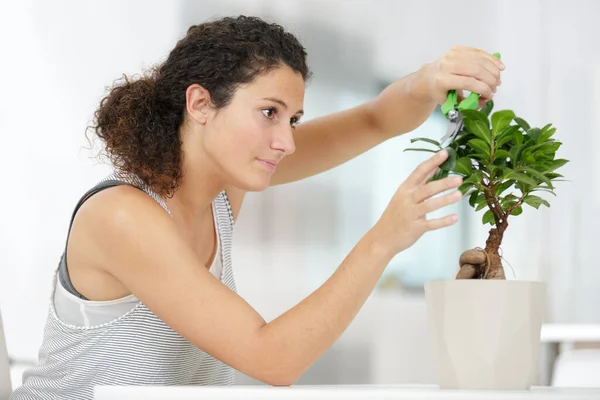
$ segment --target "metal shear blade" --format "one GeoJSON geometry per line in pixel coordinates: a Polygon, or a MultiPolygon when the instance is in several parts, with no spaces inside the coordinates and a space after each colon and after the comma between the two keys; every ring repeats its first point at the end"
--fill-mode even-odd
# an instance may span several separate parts
{"type": "Polygon", "coordinates": [[[463,118],[461,113],[457,110],[451,110],[448,114],[449,125],[446,134],[440,139],[440,144],[444,144],[447,141],[452,142],[457,135],[463,127],[463,118]]]}

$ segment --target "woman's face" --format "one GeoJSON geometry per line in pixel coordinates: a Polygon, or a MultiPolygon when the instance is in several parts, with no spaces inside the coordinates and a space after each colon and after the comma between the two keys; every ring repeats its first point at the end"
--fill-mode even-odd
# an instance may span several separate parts
{"type": "Polygon", "coordinates": [[[254,81],[237,89],[229,105],[217,111],[208,113],[203,135],[203,144],[204,150],[226,182],[246,191],[259,191],[267,188],[278,163],[286,156],[293,154],[295,150],[293,134],[295,127],[302,115],[305,87],[305,83],[301,74],[295,72],[287,66],[282,66],[257,77],[254,81]]]}

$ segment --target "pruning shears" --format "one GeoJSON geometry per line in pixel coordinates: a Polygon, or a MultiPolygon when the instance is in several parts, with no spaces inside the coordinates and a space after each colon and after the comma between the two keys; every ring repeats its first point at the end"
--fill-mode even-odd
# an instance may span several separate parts
{"type": "MultiPolygon", "coordinates": [[[[480,95],[476,93],[472,93],[465,99],[458,103],[458,95],[456,90],[449,90],[446,102],[442,105],[441,109],[443,113],[448,120],[449,124],[446,134],[440,139],[440,144],[454,140],[454,139],[464,126],[462,112],[464,110],[477,110],[480,95]]],[[[500,59],[500,53],[494,53],[494,56],[500,59]]]]}

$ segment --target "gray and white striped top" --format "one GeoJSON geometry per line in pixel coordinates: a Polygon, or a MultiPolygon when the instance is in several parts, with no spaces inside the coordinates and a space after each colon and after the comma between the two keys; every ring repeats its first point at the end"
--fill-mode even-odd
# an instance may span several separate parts
{"type": "MultiPolygon", "coordinates": [[[[92,399],[95,385],[233,385],[234,372],[232,368],[211,356],[188,341],[168,326],[141,302],[136,305],[127,313],[109,322],[94,326],[84,327],[67,324],[58,317],[51,300],[37,365],[24,373],[22,385],[11,396],[11,400],[32,399],[92,399]]],[[[236,290],[231,261],[231,247],[233,227],[233,218],[226,194],[222,191],[213,202],[217,224],[216,228],[221,241],[220,254],[223,269],[221,281],[232,290],[236,290]]],[[[98,184],[96,188],[118,181],[114,184],[132,184],[150,195],[168,211],[163,201],[148,187],[138,180],[125,178],[113,174],[98,184]]],[[[55,274],[53,288],[60,284],[55,274]]],[[[88,199],[92,188],[81,200],[88,199]]]]}

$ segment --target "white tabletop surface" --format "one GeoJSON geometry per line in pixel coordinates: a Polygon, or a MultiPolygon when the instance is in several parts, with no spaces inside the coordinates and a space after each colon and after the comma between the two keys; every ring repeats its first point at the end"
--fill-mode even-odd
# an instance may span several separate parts
{"type": "Polygon", "coordinates": [[[547,324],[543,324],[541,332],[541,342],[600,342],[600,324],[575,324],[567,323],[563,324],[559,323],[551,323],[547,324]]]}
{"type": "Polygon", "coordinates": [[[482,399],[566,399],[572,400],[595,399],[600,399],[600,389],[535,387],[527,391],[476,391],[442,390],[435,386],[427,385],[324,385],[322,386],[303,386],[281,387],[257,386],[201,387],[178,386],[166,387],[152,387],[102,386],[96,387],[94,400],[169,400],[212,399],[216,400],[231,399],[308,399],[312,400],[321,399],[363,399],[367,400],[392,399],[463,399],[467,400],[482,399]]]}

